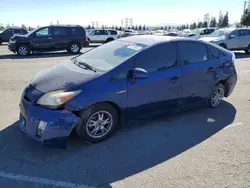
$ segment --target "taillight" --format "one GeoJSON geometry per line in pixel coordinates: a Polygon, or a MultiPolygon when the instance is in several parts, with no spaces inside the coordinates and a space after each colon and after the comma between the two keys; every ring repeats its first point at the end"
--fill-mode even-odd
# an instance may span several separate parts
{"type": "Polygon", "coordinates": [[[232,62],[235,67],[235,64],[236,58],[234,53],[232,53],[232,62]]]}

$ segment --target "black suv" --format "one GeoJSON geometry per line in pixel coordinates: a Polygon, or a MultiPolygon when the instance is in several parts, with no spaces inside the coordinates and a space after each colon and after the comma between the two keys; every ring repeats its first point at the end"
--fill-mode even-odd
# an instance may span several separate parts
{"type": "Polygon", "coordinates": [[[78,25],[74,26],[70,25],[64,26],[56,26],[50,25],[52,26],[42,27],[37,29],[31,32],[27,35],[19,36],[15,36],[10,39],[8,45],[10,50],[17,53],[22,56],[28,55],[32,52],[37,51],[41,51],[45,52],[50,51],[66,50],[70,53],[75,54],[79,53],[82,47],[89,45],[84,28],[78,25]]]}
{"type": "Polygon", "coordinates": [[[9,28],[5,29],[1,34],[0,32],[0,44],[2,44],[2,42],[8,42],[10,38],[14,36],[15,35],[24,35],[28,33],[25,29],[14,27],[16,28],[9,28]]]}

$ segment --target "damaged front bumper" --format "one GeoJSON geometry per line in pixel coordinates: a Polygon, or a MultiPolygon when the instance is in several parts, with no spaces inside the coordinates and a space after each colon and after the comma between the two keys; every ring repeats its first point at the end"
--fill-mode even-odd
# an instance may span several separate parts
{"type": "Polygon", "coordinates": [[[20,116],[19,121],[21,130],[28,136],[42,143],[44,146],[58,148],[65,148],[67,139],[74,127],[80,122],[80,118],[71,112],[66,110],[53,110],[44,108],[26,100],[23,97],[20,103],[20,116]],[[38,131],[38,126],[41,121],[47,125],[43,127],[42,133],[38,131]]]}

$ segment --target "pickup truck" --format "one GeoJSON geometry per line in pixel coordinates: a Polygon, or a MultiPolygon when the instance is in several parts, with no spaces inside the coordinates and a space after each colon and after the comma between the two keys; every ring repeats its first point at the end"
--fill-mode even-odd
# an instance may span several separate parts
{"type": "Polygon", "coordinates": [[[98,29],[94,29],[90,30],[87,34],[87,38],[90,43],[104,43],[112,41],[117,39],[118,37],[118,32],[116,30],[98,29]]]}

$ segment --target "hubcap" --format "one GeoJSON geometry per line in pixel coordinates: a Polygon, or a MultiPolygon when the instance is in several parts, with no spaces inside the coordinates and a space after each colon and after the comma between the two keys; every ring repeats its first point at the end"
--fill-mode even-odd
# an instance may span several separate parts
{"type": "Polygon", "coordinates": [[[211,101],[211,105],[214,107],[220,104],[220,103],[224,96],[224,90],[221,88],[219,88],[215,90],[214,91],[212,95],[211,101]]]}
{"type": "Polygon", "coordinates": [[[105,111],[101,111],[97,112],[90,117],[87,123],[86,129],[89,136],[90,136],[93,138],[99,138],[105,136],[110,130],[113,124],[113,120],[112,116],[109,112],[105,111]]]}
{"type": "Polygon", "coordinates": [[[23,55],[27,55],[28,51],[27,48],[23,47],[20,47],[18,50],[19,54],[23,55]]]}
{"type": "Polygon", "coordinates": [[[71,51],[74,52],[78,52],[79,48],[80,47],[76,44],[72,44],[74,45],[71,45],[71,51]]]}

